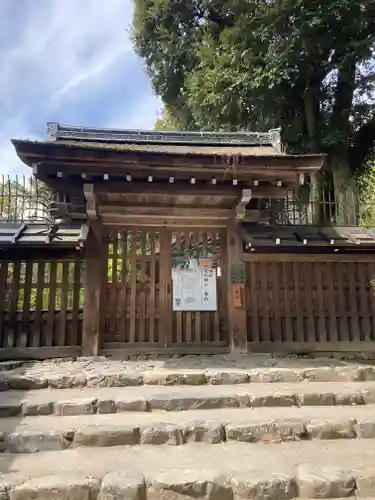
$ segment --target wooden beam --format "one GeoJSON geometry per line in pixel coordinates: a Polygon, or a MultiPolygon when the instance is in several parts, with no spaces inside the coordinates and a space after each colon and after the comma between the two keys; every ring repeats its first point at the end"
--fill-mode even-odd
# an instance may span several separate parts
{"type": "Polygon", "coordinates": [[[70,202],[52,202],[50,205],[50,213],[56,218],[76,219],[81,220],[86,218],[86,203],[75,203],[74,200],[70,202]]]}
{"type": "Polygon", "coordinates": [[[98,219],[99,217],[97,206],[97,201],[95,192],[95,188],[93,184],[84,184],[83,187],[84,196],[86,201],[86,210],[87,216],[91,219],[98,219]]]}
{"type": "Polygon", "coordinates": [[[109,228],[110,227],[114,228],[118,227],[122,228],[127,227],[139,227],[141,226],[146,228],[163,227],[173,227],[173,229],[180,228],[185,229],[187,225],[190,228],[200,228],[204,229],[211,228],[223,228],[227,227],[227,219],[212,219],[208,218],[195,220],[193,219],[189,220],[185,219],[161,216],[153,218],[146,216],[140,216],[132,218],[130,217],[120,217],[118,218],[114,217],[102,217],[102,224],[109,228]]]}
{"type": "MultiPolygon", "coordinates": [[[[73,187],[82,189],[83,182],[95,184],[96,189],[121,193],[130,191],[134,182],[134,192],[148,192],[155,187],[160,190],[173,184],[173,189],[181,190],[192,188],[202,189],[202,193],[210,188],[215,188],[227,190],[224,196],[231,196],[230,187],[237,196],[242,188],[253,188],[253,197],[270,198],[281,198],[286,197],[288,191],[298,188],[298,176],[294,173],[289,172],[283,173],[283,182],[282,187],[275,186],[281,173],[273,174],[269,171],[265,173],[237,173],[238,184],[233,186],[232,181],[224,178],[216,172],[216,185],[212,183],[212,172],[197,169],[194,174],[196,185],[190,185],[190,177],[186,169],[182,168],[178,170],[160,171],[140,166],[130,174],[125,174],[118,165],[117,169],[106,168],[109,176],[108,187],[104,187],[103,174],[104,165],[101,169],[81,164],[74,168],[64,167],[64,179],[56,179],[56,170],[63,166],[42,165],[38,171],[38,178],[54,189],[60,191],[64,189],[69,191],[73,187]],[[79,176],[80,168],[90,171],[84,182],[79,176]],[[153,176],[153,184],[147,182],[149,176],[153,176]],[[253,184],[258,180],[258,185],[253,184]],[[173,182],[168,181],[173,178],[173,182]]],[[[173,194],[170,190],[168,194],[173,194]]]]}
{"type": "Polygon", "coordinates": [[[248,343],[248,351],[256,353],[293,353],[302,355],[312,353],[331,353],[335,352],[340,353],[350,353],[369,352],[374,353],[375,350],[373,341],[355,341],[310,342],[292,342],[286,341],[284,342],[260,342],[248,343]]]}
{"type": "Polygon", "coordinates": [[[6,260],[13,261],[22,260],[20,261],[31,260],[34,262],[39,262],[48,261],[52,259],[56,259],[60,262],[65,261],[72,261],[83,257],[81,249],[73,249],[75,248],[65,246],[51,247],[45,244],[42,246],[21,245],[19,244],[14,246],[4,247],[0,249],[0,260],[6,260]]]}
{"type": "MultiPolygon", "coordinates": [[[[95,184],[95,193],[99,196],[106,193],[119,194],[151,194],[154,196],[184,196],[188,195],[197,196],[207,196],[225,198],[237,198],[242,192],[241,186],[226,185],[198,184],[192,185],[188,183],[184,184],[158,184],[154,183],[151,185],[145,182],[135,182],[131,183],[119,182],[109,182],[105,184],[95,184]]],[[[274,186],[262,184],[251,188],[252,194],[252,198],[285,198],[288,194],[288,190],[292,190],[295,185],[285,183],[281,188],[274,186]]],[[[245,189],[249,189],[246,182],[245,189]]]]}
{"type": "Polygon", "coordinates": [[[247,352],[247,336],[245,283],[234,283],[233,276],[234,268],[242,265],[243,247],[243,243],[238,232],[238,223],[232,218],[227,227],[227,291],[228,313],[229,340],[232,351],[241,352],[247,352]]]}
{"type": "Polygon", "coordinates": [[[124,217],[128,219],[135,218],[143,215],[148,217],[151,219],[161,217],[174,217],[188,220],[199,219],[223,219],[225,220],[233,216],[233,211],[230,209],[216,208],[198,208],[189,206],[179,207],[172,207],[146,206],[142,205],[136,206],[131,206],[115,204],[113,205],[99,205],[99,213],[101,217],[106,218],[114,216],[118,218],[124,217]]]}
{"type": "Polygon", "coordinates": [[[83,200],[83,185],[81,180],[76,178],[68,178],[62,179],[54,177],[51,177],[47,175],[38,173],[38,178],[50,188],[53,192],[68,193],[73,194],[76,196],[82,196],[83,200]]]}
{"type": "Polygon", "coordinates": [[[173,343],[173,346],[161,347],[156,343],[126,342],[107,342],[103,344],[103,348],[100,355],[117,356],[123,352],[124,355],[135,354],[168,355],[178,354],[185,355],[190,354],[205,355],[226,354],[230,352],[228,347],[224,345],[213,345],[195,342],[187,342],[180,344],[173,343]]]}
{"type": "MultiPolygon", "coordinates": [[[[79,161],[52,158],[43,161],[42,172],[56,175],[56,171],[64,171],[68,176],[70,171],[76,175],[81,171],[88,172],[92,175],[99,172],[102,178],[103,170],[110,175],[128,175],[135,178],[161,175],[165,177],[185,178],[208,179],[217,178],[219,183],[225,179],[225,169],[221,162],[212,160],[194,163],[189,155],[176,162],[162,161],[158,160],[150,161],[135,159],[131,160],[126,157],[125,161],[120,162],[90,161],[85,160],[79,161]]],[[[245,179],[252,179],[271,178],[285,182],[287,179],[298,184],[297,174],[302,173],[310,176],[321,168],[302,160],[286,162],[284,157],[277,157],[276,161],[272,158],[259,158],[249,159],[248,164],[243,164],[240,169],[237,169],[236,176],[239,182],[245,179]]]]}
{"type": "Polygon", "coordinates": [[[111,182],[111,181],[105,184],[95,184],[95,191],[98,195],[105,194],[110,192],[114,194],[144,194],[148,193],[154,196],[159,196],[174,195],[172,196],[186,195],[203,196],[234,197],[238,196],[241,191],[237,188],[233,188],[233,186],[225,186],[221,185],[213,186],[209,184],[204,185],[200,184],[196,185],[192,185],[188,183],[181,185],[173,183],[173,187],[169,184],[160,184],[144,182],[135,182],[131,183],[123,182],[111,182]]]}
{"type": "Polygon", "coordinates": [[[374,262],[375,252],[371,254],[367,253],[363,254],[355,253],[351,254],[337,253],[322,254],[280,253],[259,253],[256,251],[253,253],[244,253],[242,257],[243,261],[248,262],[328,262],[369,262],[367,263],[374,262]]]}
{"type": "Polygon", "coordinates": [[[265,198],[274,199],[282,199],[288,197],[288,191],[293,189],[296,186],[289,183],[284,183],[282,187],[278,187],[270,185],[266,185],[262,184],[251,188],[252,196],[253,200],[255,198],[267,199],[265,198]]]}
{"type": "MultiPolygon", "coordinates": [[[[282,188],[265,184],[258,184],[254,188],[251,181],[236,186],[230,185],[216,184],[212,185],[212,183],[191,185],[187,182],[182,184],[171,183],[174,185],[153,182],[151,186],[149,182],[118,182],[110,181],[105,184],[101,182],[95,182],[95,193],[99,196],[106,193],[121,194],[145,194],[149,193],[155,196],[180,196],[190,195],[199,196],[226,197],[234,198],[239,196],[241,192],[241,188],[252,189],[252,198],[285,198],[290,190],[296,187],[296,184],[288,183],[284,183],[282,188]]],[[[64,189],[69,190],[72,185],[75,191],[82,189],[81,185],[70,182],[53,179],[47,181],[48,185],[56,189],[64,189]]]]}
{"type": "Polygon", "coordinates": [[[247,204],[250,202],[252,195],[252,190],[250,189],[244,189],[243,188],[241,197],[236,207],[236,216],[237,220],[241,220],[245,217],[247,204]]]}
{"type": "Polygon", "coordinates": [[[42,347],[22,347],[0,348],[0,360],[39,360],[55,358],[77,357],[81,355],[81,346],[44,346],[42,347]]]}
{"type": "Polygon", "coordinates": [[[98,235],[94,231],[90,231],[87,238],[84,280],[84,308],[83,319],[82,342],[82,354],[85,356],[94,356],[98,354],[101,346],[101,340],[104,327],[105,299],[107,280],[107,268],[106,241],[102,235],[98,235]]]}

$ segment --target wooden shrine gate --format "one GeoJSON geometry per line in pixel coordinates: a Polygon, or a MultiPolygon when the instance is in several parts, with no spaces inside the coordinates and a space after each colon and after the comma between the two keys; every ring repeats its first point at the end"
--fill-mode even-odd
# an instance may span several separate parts
{"type": "Polygon", "coordinates": [[[115,349],[125,349],[127,353],[164,351],[166,348],[175,352],[219,352],[228,350],[226,266],[226,238],[224,229],[171,228],[129,229],[111,231],[108,236],[108,277],[105,310],[105,325],[102,346],[104,350],[115,349]],[[174,256],[178,253],[205,255],[208,251],[212,254],[217,272],[217,310],[213,312],[177,312],[172,310],[172,268],[174,256]]]}

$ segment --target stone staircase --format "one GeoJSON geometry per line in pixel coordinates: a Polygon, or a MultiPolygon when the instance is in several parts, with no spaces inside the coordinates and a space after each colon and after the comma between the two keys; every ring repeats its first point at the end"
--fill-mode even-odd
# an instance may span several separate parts
{"type": "Polygon", "coordinates": [[[216,500],[253,499],[284,500],[295,498],[375,497],[375,366],[330,360],[277,360],[242,355],[238,358],[222,357],[183,359],[167,363],[162,361],[118,361],[81,359],[28,364],[6,363],[0,365],[0,500],[155,500],[211,499],[216,500]]]}

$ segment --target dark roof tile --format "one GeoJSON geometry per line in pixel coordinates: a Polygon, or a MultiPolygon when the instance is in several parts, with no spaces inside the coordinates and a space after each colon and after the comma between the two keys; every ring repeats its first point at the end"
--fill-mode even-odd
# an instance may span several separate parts
{"type": "Polygon", "coordinates": [[[0,225],[0,247],[6,247],[14,245],[21,246],[27,245],[38,246],[59,247],[63,246],[74,247],[83,245],[87,237],[88,227],[86,224],[74,223],[57,226],[55,230],[50,231],[53,227],[47,223],[21,223],[17,224],[13,223],[2,222],[0,225]]]}

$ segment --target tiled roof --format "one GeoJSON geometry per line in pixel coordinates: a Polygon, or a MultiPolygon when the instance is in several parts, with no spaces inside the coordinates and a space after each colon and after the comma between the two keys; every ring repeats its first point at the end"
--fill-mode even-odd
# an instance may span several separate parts
{"type": "Polygon", "coordinates": [[[299,247],[329,247],[333,248],[348,247],[354,247],[362,250],[370,247],[375,250],[375,230],[370,230],[358,227],[304,226],[290,226],[254,224],[249,224],[243,223],[241,229],[241,236],[248,250],[252,248],[259,248],[263,247],[272,248],[292,247],[297,249],[299,247]]]}
{"type": "Polygon", "coordinates": [[[205,145],[210,146],[214,145],[237,146],[272,146],[276,149],[281,150],[280,133],[280,129],[274,129],[267,132],[250,132],[246,131],[234,132],[206,132],[148,130],[110,129],[62,125],[53,121],[47,124],[47,133],[53,140],[82,141],[105,142],[103,143],[113,142],[119,144],[125,143],[134,144],[148,144],[181,145],[185,144],[194,145],[205,145]]]}
{"type": "Polygon", "coordinates": [[[14,223],[2,222],[0,225],[0,248],[8,247],[14,245],[23,246],[74,247],[80,247],[84,245],[88,232],[88,226],[85,224],[66,224],[55,226],[45,223],[35,223],[31,222],[27,223],[14,223]]]}

